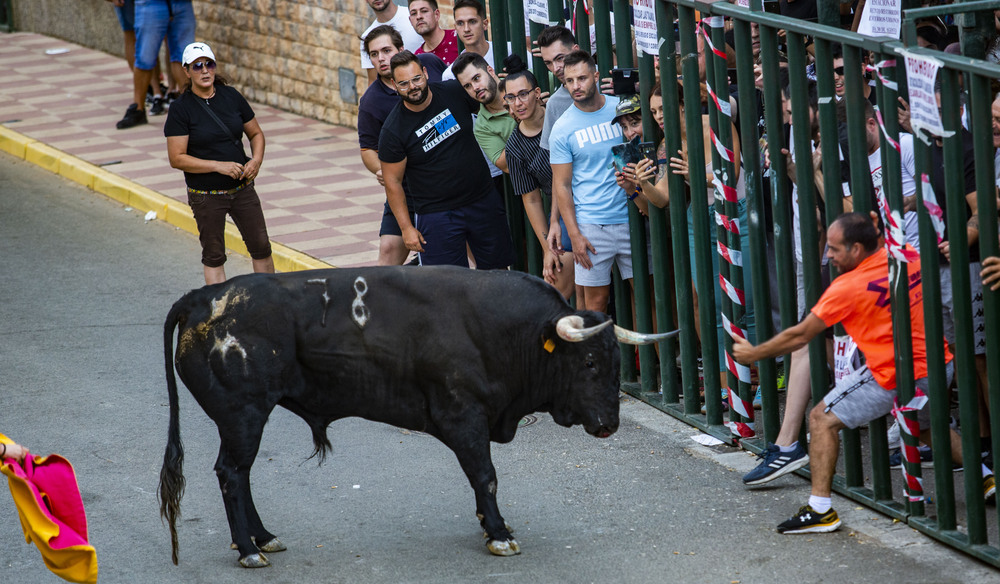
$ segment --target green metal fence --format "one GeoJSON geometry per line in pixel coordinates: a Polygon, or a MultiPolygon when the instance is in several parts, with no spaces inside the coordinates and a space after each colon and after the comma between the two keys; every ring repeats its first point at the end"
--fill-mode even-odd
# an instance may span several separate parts
{"type": "MultiPolygon", "coordinates": [[[[798,322],[793,251],[793,209],[781,136],[785,131],[781,84],[787,75],[794,152],[813,152],[807,62],[813,53],[822,177],[817,186],[807,155],[795,168],[802,250],[820,250],[820,237],[813,211],[821,200],[827,225],[843,211],[844,193],[853,193],[854,210],[901,218],[905,209],[898,142],[897,96],[908,96],[904,55],[931,56],[941,62],[941,116],[944,128],[956,132],[943,140],[945,191],[935,196],[947,211],[955,327],[955,394],[962,439],[964,473],[955,473],[950,462],[948,434],[953,406],[946,380],[938,242],[925,191],[918,182],[916,192],[932,425],[934,471],[923,477],[926,499],[903,484],[900,474],[889,470],[885,419],[873,420],[866,429],[845,431],[834,490],[998,567],[998,510],[983,503],[979,434],[991,436],[992,451],[1000,451],[1000,329],[986,325],[985,354],[977,363],[965,209],[967,205],[960,109],[964,108],[973,140],[981,258],[1000,255],[997,220],[997,187],[991,124],[992,82],[1000,77],[1000,66],[981,60],[997,1],[977,1],[932,8],[905,8],[903,40],[865,37],[840,29],[838,3],[819,2],[819,23],[790,19],[765,10],[760,0],[743,7],[723,1],[655,0],[659,69],[654,68],[654,56],[639,51],[636,62],[631,45],[631,3],[627,0],[593,0],[596,46],[591,48],[585,4],[548,0],[548,24],[572,25],[564,16],[576,15],[579,46],[595,54],[603,78],[613,66],[639,68],[645,135],[655,134],[647,98],[659,77],[665,117],[663,132],[668,156],[686,146],[689,169],[712,168],[712,185],[703,172],[689,172],[689,188],[681,176],[667,173],[670,193],[695,193],[694,197],[672,196],[666,209],[649,208],[653,274],[635,270],[636,328],[645,331],[657,330],[681,329],[680,337],[640,352],[638,371],[631,348],[623,348],[622,390],[702,430],[755,452],[778,435],[782,400],[776,360],[759,362],[755,374],[718,356],[715,328],[721,320],[727,330],[747,332],[751,307],[757,342],[773,337],[772,304],[779,306],[781,329],[798,322]],[[857,194],[872,190],[863,78],[846,74],[846,143],[838,125],[832,52],[835,42],[842,47],[845,71],[862,71],[864,51],[873,56],[876,102],[881,105],[879,135],[884,203],[857,194]],[[963,56],[917,48],[916,19],[952,14],[962,31],[963,56]],[[735,113],[729,108],[731,74],[735,76],[735,113]],[[713,271],[712,256],[721,252],[730,258],[713,271]],[[988,390],[979,401],[977,364],[988,390]],[[751,408],[755,386],[761,391],[761,411],[751,408]],[[721,387],[733,388],[727,415],[721,387]],[[718,289],[723,301],[720,315],[711,300],[718,289]],[[733,194],[740,181],[745,185],[745,203],[733,194]],[[840,176],[841,153],[850,167],[849,176],[840,176]],[[701,194],[715,187],[713,207],[701,194]],[[610,12],[618,42],[612,51],[610,12]],[[726,62],[727,37],[736,62],[726,62]],[[702,134],[704,110],[711,130],[702,134]],[[752,293],[752,306],[744,306],[745,292],[752,293]],[[755,65],[764,81],[755,87],[755,65]],[[693,249],[689,247],[688,226],[694,231],[693,249]],[[759,33],[759,58],[752,44],[759,33]],[[705,159],[707,135],[712,159],[705,159]],[[744,204],[746,221],[737,220],[744,204]]],[[[901,404],[915,396],[909,309],[908,263],[890,259],[890,287],[894,324],[897,380],[901,404]]],[[[525,32],[535,38],[544,25],[533,21],[526,32],[522,0],[493,0],[491,24],[498,70],[507,51],[503,38],[511,40],[511,50],[526,55],[525,32]]],[[[808,347],[813,402],[822,399],[831,383],[825,339],[817,338],[808,347]]],[[[806,306],[811,307],[822,294],[820,253],[802,253],[806,306]]],[[[634,266],[646,263],[646,220],[630,205],[634,266]]],[[[632,295],[626,286],[615,286],[617,319],[630,321],[632,295]]],[[[1000,294],[983,290],[984,322],[999,322],[1000,294]]],[[[931,172],[928,147],[914,139],[916,178],[931,172]]],[[[556,84],[537,57],[532,64],[544,90],[554,90],[556,84]]],[[[920,463],[905,463],[908,474],[921,477],[920,463]]],[[[903,444],[916,446],[916,438],[903,433],[903,444]]],[[[732,347],[728,334],[723,337],[727,356],[732,347]]]]}

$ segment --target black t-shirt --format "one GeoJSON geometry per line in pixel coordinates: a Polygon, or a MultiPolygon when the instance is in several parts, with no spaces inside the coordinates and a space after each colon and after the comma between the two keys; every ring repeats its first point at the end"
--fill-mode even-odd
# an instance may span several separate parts
{"type": "MultiPolygon", "coordinates": [[[[943,145],[938,145],[937,141],[933,141],[930,150],[931,165],[929,175],[930,182],[939,203],[943,203],[945,199],[945,183],[946,183],[943,145]]],[[[972,133],[962,127],[961,134],[964,166],[963,171],[963,195],[976,191],[974,142],[972,133]]],[[[980,261],[979,245],[977,241],[969,247],[969,259],[973,262],[980,261]]],[[[941,204],[945,226],[944,240],[948,240],[947,219],[947,208],[946,204],[941,204]]],[[[966,218],[971,218],[972,212],[967,204],[962,204],[966,218]]],[[[942,264],[946,263],[945,255],[941,254],[940,259],[942,264]]]]}
{"type": "MultiPolygon", "coordinates": [[[[164,127],[164,136],[188,136],[187,155],[205,160],[238,162],[242,164],[250,159],[245,152],[242,141],[244,125],[256,116],[244,97],[234,88],[220,84],[215,85],[216,94],[208,101],[208,106],[227,128],[226,133],[204,108],[205,101],[190,91],[184,92],[179,99],[171,103],[164,127]],[[238,145],[234,138],[241,139],[238,145]]],[[[185,173],[186,186],[201,190],[223,190],[235,188],[241,181],[220,173],[185,173]]]]}
{"type": "Polygon", "coordinates": [[[415,213],[432,213],[460,208],[476,201],[492,192],[494,188],[486,160],[473,134],[474,115],[478,112],[480,104],[470,97],[457,81],[430,83],[430,105],[420,112],[414,112],[405,107],[401,100],[384,123],[379,142],[379,160],[393,164],[406,160],[405,176],[415,213]]]}

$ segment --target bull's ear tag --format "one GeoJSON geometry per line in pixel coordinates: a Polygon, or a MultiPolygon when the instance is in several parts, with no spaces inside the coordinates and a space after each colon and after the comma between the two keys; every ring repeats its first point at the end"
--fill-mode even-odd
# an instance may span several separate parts
{"type": "Polygon", "coordinates": [[[555,342],[551,339],[547,339],[544,344],[543,347],[547,352],[551,353],[554,351],[555,347],[555,342]]]}

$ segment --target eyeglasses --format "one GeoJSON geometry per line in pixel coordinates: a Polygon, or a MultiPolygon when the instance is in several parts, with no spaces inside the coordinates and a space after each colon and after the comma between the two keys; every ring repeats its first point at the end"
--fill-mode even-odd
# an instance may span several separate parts
{"type": "Polygon", "coordinates": [[[203,68],[207,70],[211,71],[216,69],[216,62],[209,59],[208,61],[192,63],[190,66],[193,71],[201,71],[203,68]]]}
{"type": "Polygon", "coordinates": [[[526,102],[528,96],[532,94],[534,90],[522,90],[516,94],[506,94],[502,97],[506,103],[512,103],[516,100],[520,100],[522,103],[526,102]]]}
{"type": "Polygon", "coordinates": [[[395,81],[396,87],[405,91],[411,84],[418,85],[424,80],[423,75],[418,75],[409,80],[395,81]]]}
{"type": "Polygon", "coordinates": [[[845,70],[843,66],[841,66],[833,69],[833,71],[836,75],[843,76],[845,70]]]}

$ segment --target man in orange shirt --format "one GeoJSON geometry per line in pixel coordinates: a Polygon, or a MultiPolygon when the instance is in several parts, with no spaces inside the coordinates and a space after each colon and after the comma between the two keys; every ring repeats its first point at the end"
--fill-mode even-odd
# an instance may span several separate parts
{"type": "MultiPolygon", "coordinates": [[[[809,502],[794,516],[778,526],[778,532],[788,534],[836,531],[841,522],[831,503],[831,489],[839,448],[839,430],[853,428],[891,412],[896,398],[896,376],[887,252],[871,219],[859,213],[847,213],[837,218],[828,229],[828,257],[840,273],[809,313],[799,324],[756,346],[734,337],[733,357],[744,364],[788,353],[803,346],[827,328],[839,322],[855,341],[866,358],[866,365],[839,380],[834,388],[811,410],[809,419],[811,436],[809,448],[812,490],[809,502]]],[[[917,387],[926,392],[928,388],[925,335],[919,262],[909,263],[910,311],[914,374],[917,387]]],[[[930,405],[918,411],[922,442],[930,444],[930,405]]],[[[992,471],[982,465],[984,496],[988,500],[995,496],[995,482],[992,471]]],[[[951,430],[952,460],[961,465],[961,446],[959,436],[951,430]]],[[[954,374],[953,357],[944,345],[948,383],[954,374]]]]}

